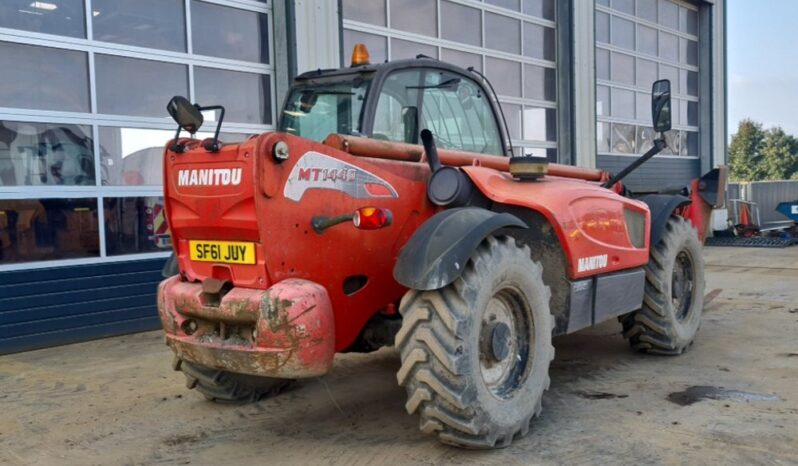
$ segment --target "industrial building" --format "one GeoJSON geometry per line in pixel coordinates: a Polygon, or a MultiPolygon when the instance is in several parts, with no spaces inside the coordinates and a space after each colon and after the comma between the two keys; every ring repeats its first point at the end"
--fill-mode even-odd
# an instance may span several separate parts
{"type": "Polygon", "coordinates": [[[0,66],[4,70],[0,98],[0,354],[159,327],[154,288],[171,245],[162,210],[162,148],[176,128],[164,109],[171,96],[184,95],[201,104],[223,104],[227,110],[221,140],[232,143],[276,127],[279,107],[294,76],[308,70],[346,66],[354,43],[366,43],[373,62],[425,55],[484,72],[496,88],[516,152],[545,157],[552,161],[618,171],[651,146],[654,134],[650,128],[650,86],[657,78],[672,80],[675,128],[667,134],[668,148],[627,179],[631,190],[650,190],[681,185],[726,160],[725,1],[666,0],[241,0],[7,0],[0,3],[0,66]]]}

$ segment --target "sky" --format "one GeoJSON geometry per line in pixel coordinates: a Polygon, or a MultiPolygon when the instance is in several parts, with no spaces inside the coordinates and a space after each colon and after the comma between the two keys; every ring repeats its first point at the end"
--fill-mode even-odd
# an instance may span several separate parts
{"type": "Polygon", "coordinates": [[[788,133],[798,136],[798,0],[728,0],[727,22],[728,84],[728,134],[735,134],[740,120],[749,118],[762,123],[765,127],[780,126],[788,133]]]}

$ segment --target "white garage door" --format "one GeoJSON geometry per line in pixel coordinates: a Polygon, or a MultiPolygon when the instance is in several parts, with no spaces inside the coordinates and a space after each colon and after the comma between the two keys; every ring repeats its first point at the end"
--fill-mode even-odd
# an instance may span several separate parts
{"type": "Polygon", "coordinates": [[[596,51],[597,141],[599,154],[626,155],[640,154],[651,148],[654,135],[651,126],[650,92],[652,83],[658,79],[669,79],[672,85],[673,103],[673,130],[666,134],[668,147],[660,156],[677,156],[696,159],[699,154],[699,28],[698,9],[692,4],[667,0],[597,0],[596,5],[596,51]]]}

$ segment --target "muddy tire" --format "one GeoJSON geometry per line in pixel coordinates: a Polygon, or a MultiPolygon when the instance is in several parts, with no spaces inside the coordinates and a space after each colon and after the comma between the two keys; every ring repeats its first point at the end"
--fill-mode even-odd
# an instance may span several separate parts
{"type": "Polygon", "coordinates": [[[174,368],[183,372],[186,378],[186,386],[190,389],[195,389],[204,395],[206,399],[217,402],[241,404],[251,402],[255,402],[278,394],[290,384],[293,380],[253,376],[222,371],[176,359],[174,364],[174,368]]]}
{"type": "Polygon", "coordinates": [[[688,221],[680,217],[672,217],[666,225],[666,230],[660,242],[651,249],[649,262],[646,268],[646,279],[644,301],[641,309],[622,318],[624,335],[635,350],[651,353],[670,355],[681,354],[691,346],[701,323],[705,282],[704,277],[704,264],[701,244],[697,232],[688,221]]]}
{"type": "Polygon", "coordinates": [[[542,266],[532,260],[529,247],[516,245],[515,239],[507,237],[488,237],[469,260],[461,277],[449,286],[433,291],[408,291],[399,306],[404,320],[395,340],[403,362],[396,379],[408,392],[407,412],[420,414],[420,431],[435,435],[444,443],[467,448],[491,448],[508,446],[514,438],[527,434],[531,420],[540,413],[542,396],[549,385],[549,365],[555,354],[551,341],[554,321],[549,309],[550,291],[542,279],[542,266]]]}

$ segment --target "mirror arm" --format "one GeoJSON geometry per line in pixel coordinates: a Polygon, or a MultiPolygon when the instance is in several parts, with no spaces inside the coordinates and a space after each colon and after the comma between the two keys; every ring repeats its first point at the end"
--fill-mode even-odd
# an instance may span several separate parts
{"type": "Polygon", "coordinates": [[[185,145],[181,144],[179,144],[179,136],[182,128],[178,125],[176,133],[171,145],[169,149],[178,154],[185,152],[185,145]]]}
{"type": "Polygon", "coordinates": [[[211,152],[218,152],[221,148],[221,147],[218,141],[221,127],[225,116],[225,108],[219,104],[214,106],[198,107],[198,111],[215,110],[220,110],[220,113],[214,135],[213,140],[210,144],[205,146],[205,149],[211,152]]]}
{"type": "Polygon", "coordinates": [[[664,138],[664,134],[660,133],[659,137],[653,141],[653,147],[644,154],[622,170],[622,171],[615,175],[603,185],[603,187],[609,189],[636,169],[641,165],[663,150],[667,145],[664,138]]]}

